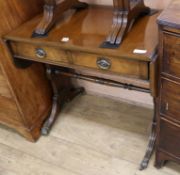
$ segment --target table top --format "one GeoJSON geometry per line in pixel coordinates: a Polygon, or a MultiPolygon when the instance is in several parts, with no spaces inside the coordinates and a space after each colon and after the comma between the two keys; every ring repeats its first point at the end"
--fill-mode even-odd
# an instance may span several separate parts
{"type": "Polygon", "coordinates": [[[61,16],[58,22],[49,33],[47,37],[41,38],[31,38],[32,33],[35,28],[40,20],[41,16],[38,16],[19,27],[6,36],[5,35],[5,39],[16,41],[31,43],[42,45],[46,45],[57,46],[63,49],[72,50],[85,51],[85,52],[101,54],[112,56],[120,56],[125,58],[136,59],[146,61],[150,61],[157,47],[158,43],[158,28],[156,22],[159,13],[151,16],[145,16],[141,18],[136,22],[131,30],[128,34],[124,39],[123,43],[118,48],[114,49],[108,49],[100,48],[100,46],[105,40],[108,33],[111,27],[113,15],[113,11],[112,7],[100,6],[91,6],[88,8],[80,11],[70,10],[66,12],[63,16],[61,16]],[[142,54],[136,54],[132,52],[136,49],[145,50],[148,52],[142,54]],[[62,38],[68,37],[70,41],[66,42],[62,42],[62,38]]]}
{"type": "Polygon", "coordinates": [[[167,9],[164,10],[158,18],[158,23],[162,25],[166,25],[173,28],[180,29],[180,1],[178,0],[173,0],[170,5],[169,5],[167,9]]]}

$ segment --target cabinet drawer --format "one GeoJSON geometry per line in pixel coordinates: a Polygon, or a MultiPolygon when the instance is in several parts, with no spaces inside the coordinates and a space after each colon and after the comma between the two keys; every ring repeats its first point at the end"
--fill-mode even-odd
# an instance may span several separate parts
{"type": "Polygon", "coordinates": [[[8,86],[7,82],[2,72],[1,67],[0,70],[0,95],[5,97],[9,98],[13,97],[11,95],[11,93],[8,86]]]}
{"type": "Polygon", "coordinates": [[[171,119],[175,119],[176,121],[180,122],[180,83],[171,81],[167,79],[161,79],[161,105],[160,110],[161,114],[162,114],[166,117],[171,119]]]}
{"type": "Polygon", "coordinates": [[[16,124],[20,124],[22,122],[17,108],[16,104],[12,99],[0,96],[0,122],[7,123],[16,124]]]}
{"type": "Polygon", "coordinates": [[[14,55],[20,58],[22,58],[34,60],[42,62],[46,62],[55,64],[57,65],[70,67],[75,66],[79,67],[84,68],[94,69],[102,71],[106,71],[127,76],[144,80],[148,80],[149,78],[148,74],[149,68],[149,62],[145,61],[133,60],[125,58],[113,57],[107,57],[102,55],[86,53],[86,52],[65,51],[60,48],[51,46],[36,46],[31,44],[14,42],[10,44],[14,55]]]}
{"type": "Polygon", "coordinates": [[[163,72],[173,75],[177,77],[180,77],[180,35],[178,34],[174,34],[164,33],[164,41],[163,57],[164,57],[163,64],[163,72]]]}
{"type": "Polygon", "coordinates": [[[166,122],[168,121],[161,120],[160,123],[160,128],[159,143],[159,147],[160,149],[165,151],[171,154],[172,154],[177,157],[180,158],[180,128],[180,124],[179,126],[172,123],[166,122]]]}

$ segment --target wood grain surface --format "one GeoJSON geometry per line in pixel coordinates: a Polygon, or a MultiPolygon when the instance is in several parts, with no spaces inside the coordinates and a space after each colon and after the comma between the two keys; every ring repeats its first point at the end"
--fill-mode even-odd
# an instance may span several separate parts
{"type": "MultiPolygon", "coordinates": [[[[46,117],[51,106],[50,91],[49,85],[45,77],[45,71],[41,65],[35,65],[30,68],[25,70],[17,69],[13,64],[11,56],[8,51],[2,39],[0,41],[0,61],[1,67],[3,74],[3,82],[8,81],[8,85],[9,87],[5,90],[6,83],[2,85],[3,87],[3,95],[7,94],[10,89],[12,96],[12,102],[9,102],[14,104],[14,110],[16,107],[16,111],[13,116],[17,116],[22,122],[22,127],[17,127],[15,123],[14,124],[6,122],[5,121],[3,116],[0,116],[0,122],[7,125],[17,129],[18,131],[22,133],[31,140],[34,140],[39,135],[37,129],[33,139],[33,132],[34,128],[37,128],[38,123],[42,123],[42,120],[46,117]],[[32,135],[30,134],[32,129],[32,135]]],[[[5,34],[16,28],[21,24],[28,20],[42,11],[43,1],[41,0],[30,0],[26,1],[22,0],[6,0],[8,1],[0,0],[0,16],[1,20],[0,27],[0,35],[1,37],[5,34]]],[[[9,110],[4,111],[4,112],[8,118],[9,112],[9,110]]]]}
{"type": "Polygon", "coordinates": [[[161,168],[165,163],[167,161],[171,161],[180,162],[180,144],[179,140],[180,136],[180,115],[179,111],[180,101],[180,90],[179,92],[180,86],[180,54],[179,56],[180,44],[180,1],[176,0],[173,0],[169,7],[165,10],[162,13],[158,19],[159,29],[159,62],[159,76],[158,80],[159,84],[159,94],[157,106],[156,106],[159,111],[157,115],[158,125],[158,133],[156,155],[156,162],[155,164],[157,168],[161,168]]]}
{"type": "Polygon", "coordinates": [[[95,96],[84,95],[76,98],[71,103],[67,104],[63,111],[59,117],[55,126],[48,137],[41,137],[39,141],[36,144],[28,142],[14,132],[0,128],[0,172],[4,175],[28,175],[33,174],[40,175],[44,174],[51,175],[58,175],[60,174],[67,175],[122,175],[179,175],[180,169],[179,165],[171,162],[166,164],[168,165],[158,171],[154,166],[154,155],[147,170],[141,171],[138,170],[139,163],[141,160],[147,144],[153,112],[151,109],[144,108],[119,102],[106,98],[95,96]]]}

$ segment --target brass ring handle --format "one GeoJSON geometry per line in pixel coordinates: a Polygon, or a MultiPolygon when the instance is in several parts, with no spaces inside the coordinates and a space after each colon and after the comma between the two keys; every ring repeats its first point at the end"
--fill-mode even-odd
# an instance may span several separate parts
{"type": "Polygon", "coordinates": [[[98,58],[96,64],[97,62],[97,65],[100,69],[105,70],[109,70],[111,67],[111,61],[109,59],[105,58],[98,58]]]}
{"type": "Polygon", "coordinates": [[[35,51],[36,56],[39,58],[41,58],[41,59],[46,57],[46,51],[45,53],[44,49],[41,48],[37,48],[35,51]]]}

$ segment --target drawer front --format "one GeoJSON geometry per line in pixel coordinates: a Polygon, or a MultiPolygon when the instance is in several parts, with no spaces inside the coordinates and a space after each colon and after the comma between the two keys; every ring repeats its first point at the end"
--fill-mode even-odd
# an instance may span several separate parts
{"type": "Polygon", "coordinates": [[[180,77],[180,35],[178,34],[171,35],[167,33],[165,33],[164,36],[164,40],[163,57],[163,72],[167,73],[171,75],[173,75],[177,77],[180,77]]]}
{"type": "Polygon", "coordinates": [[[5,97],[0,96],[0,122],[7,123],[15,124],[18,125],[16,124],[20,125],[22,121],[21,120],[16,104],[13,100],[5,97]]]}
{"type": "Polygon", "coordinates": [[[14,55],[22,57],[27,58],[34,60],[38,59],[40,61],[47,60],[54,61],[58,61],[66,63],[68,63],[70,62],[69,58],[68,51],[67,52],[60,49],[56,47],[51,47],[45,46],[35,45],[24,43],[20,43],[12,42],[11,45],[12,50],[14,55]]]}
{"type": "Polygon", "coordinates": [[[79,52],[73,52],[72,55],[72,59],[74,64],[80,66],[96,69],[106,72],[110,72],[117,73],[123,75],[134,77],[139,79],[148,80],[148,62],[135,60],[125,59],[127,58],[109,57],[101,55],[91,54],[79,52]]]}
{"type": "Polygon", "coordinates": [[[160,125],[159,143],[159,148],[171,154],[172,154],[177,157],[180,158],[180,126],[172,124],[166,121],[161,120],[160,125]]]}
{"type": "Polygon", "coordinates": [[[0,96],[3,96],[9,98],[13,97],[11,96],[11,92],[10,91],[6,80],[2,72],[1,67],[0,69],[0,96]]]}
{"type": "Polygon", "coordinates": [[[46,47],[42,46],[42,47],[29,44],[19,43],[12,43],[11,46],[12,46],[13,54],[17,56],[23,57],[28,59],[37,60],[41,62],[45,62],[46,61],[50,62],[54,64],[67,66],[80,66],[84,68],[87,68],[94,69],[102,71],[106,71],[123,75],[127,75],[127,76],[144,80],[148,80],[149,79],[148,72],[149,66],[149,62],[144,61],[132,60],[126,58],[108,57],[101,55],[92,54],[83,52],[65,51],[56,47],[46,47]]]}
{"type": "Polygon", "coordinates": [[[171,119],[175,119],[175,120],[180,122],[180,83],[174,82],[166,79],[162,79],[161,82],[161,106],[160,110],[161,114],[166,115],[164,116],[171,119]]]}

